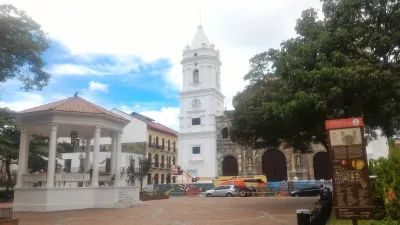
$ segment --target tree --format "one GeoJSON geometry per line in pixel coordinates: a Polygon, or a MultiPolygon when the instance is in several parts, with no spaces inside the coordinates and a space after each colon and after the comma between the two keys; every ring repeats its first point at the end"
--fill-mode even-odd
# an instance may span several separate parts
{"type": "Polygon", "coordinates": [[[148,175],[151,170],[151,159],[147,159],[146,156],[138,157],[139,167],[140,168],[136,169],[135,166],[131,160],[130,165],[128,168],[127,175],[128,173],[128,179],[129,181],[134,183],[135,180],[138,179],[140,183],[140,191],[144,190],[143,189],[143,179],[148,176],[148,175]]]}
{"type": "Polygon", "coordinates": [[[50,42],[46,35],[41,28],[41,26],[37,23],[24,12],[19,10],[13,6],[5,4],[7,5],[0,5],[0,82],[4,83],[8,80],[17,78],[25,85],[21,88],[26,91],[35,90],[40,90],[47,85],[51,75],[44,70],[44,63],[41,56],[49,47],[50,42]]]}
{"type": "Polygon", "coordinates": [[[230,131],[233,141],[256,148],[277,147],[284,143],[303,152],[310,150],[310,143],[321,143],[328,150],[327,137],[324,125],[325,120],[338,118],[363,116],[367,127],[366,131],[371,137],[375,137],[374,129],[381,128],[385,136],[390,137],[400,128],[400,82],[398,54],[399,45],[397,33],[389,29],[399,25],[400,15],[397,9],[400,3],[392,4],[387,1],[385,7],[376,1],[323,0],[324,21],[317,19],[317,12],[313,9],[304,10],[295,27],[298,36],[281,43],[281,49],[271,49],[250,59],[250,71],[243,79],[250,81],[246,89],[235,96],[236,106],[230,131]],[[374,15],[385,9],[393,15],[384,19],[391,34],[381,38],[380,42],[364,40],[365,36],[372,37],[368,26],[375,26],[374,22],[379,24],[382,18],[374,15]],[[386,51],[374,51],[379,48],[386,51]],[[391,56],[383,58],[385,54],[391,56]]]}
{"type": "Polygon", "coordinates": [[[400,203],[399,199],[400,193],[400,183],[398,171],[400,170],[400,148],[390,141],[390,148],[391,150],[387,159],[382,157],[376,160],[371,159],[369,163],[369,167],[373,174],[377,176],[374,187],[374,194],[375,200],[380,199],[383,204],[383,210],[380,211],[378,215],[382,218],[386,217],[387,219],[398,220],[400,219],[400,203]]]}

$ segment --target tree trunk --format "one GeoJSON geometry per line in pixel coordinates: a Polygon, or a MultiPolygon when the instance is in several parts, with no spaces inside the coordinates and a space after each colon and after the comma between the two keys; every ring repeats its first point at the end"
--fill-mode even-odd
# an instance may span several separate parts
{"type": "Polygon", "coordinates": [[[6,191],[5,197],[6,195],[6,198],[9,194],[9,190],[12,185],[12,175],[10,170],[11,158],[10,156],[7,156],[6,161],[5,159],[5,164],[7,176],[6,191]]]}

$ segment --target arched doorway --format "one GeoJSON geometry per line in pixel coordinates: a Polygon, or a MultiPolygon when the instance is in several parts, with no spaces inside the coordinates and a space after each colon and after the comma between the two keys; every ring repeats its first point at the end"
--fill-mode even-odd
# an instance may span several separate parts
{"type": "Polygon", "coordinates": [[[262,171],[265,176],[266,176],[268,181],[273,182],[282,181],[286,181],[287,179],[287,168],[285,155],[280,151],[275,149],[273,149],[265,152],[262,158],[262,171]]]}
{"type": "Polygon", "coordinates": [[[225,176],[238,176],[238,162],[236,158],[232,156],[227,156],[223,159],[222,166],[222,175],[225,176]]]}
{"type": "Polygon", "coordinates": [[[314,179],[317,180],[323,179],[325,180],[329,180],[331,179],[330,164],[329,160],[329,156],[327,152],[319,152],[314,155],[313,159],[314,179]]]}

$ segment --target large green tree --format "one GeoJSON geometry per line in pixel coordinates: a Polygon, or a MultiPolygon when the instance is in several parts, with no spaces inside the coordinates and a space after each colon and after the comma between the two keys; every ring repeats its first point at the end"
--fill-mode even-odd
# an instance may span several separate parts
{"type": "Polygon", "coordinates": [[[325,20],[318,19],[316,10],[310,9],[304,10],[295,27],[298,36],[281,43],[281,49],[272,49],[254,56],[250,61],[250,72],[243,78],[250,83],[244,90],[235,96],[236,105],[231,130],[231,136],[234,141],[257,148],[270,147],[277,147],[284,143],[304,152],[309,150],[311,143],[321,143],[328,149],[327,138],[324,125],[325,120],[338,118],[363,116],[367,127],[367,132],[373,137],[375,128],[381,128],[386,137],[394,135],[400,124],[400,81],[398,56],[400,41],[400,20],[399,5],[398,1],[352,0],[322,0],[325,20]]]}
{"type": "Polygon", "coordinates": [[[42,55],[49,47],[50,42],[46,35],[41,28],[41,26],[37,23],[23,11],[21,11],[11,5],[0,5],[0,82],[3,83],[8,80],[16,78],[23,82],[23,89],[27,91],[32,90],[40,90],[47,85],[51,75],[44,70],[44,63],[42,59],[42,55]]]}

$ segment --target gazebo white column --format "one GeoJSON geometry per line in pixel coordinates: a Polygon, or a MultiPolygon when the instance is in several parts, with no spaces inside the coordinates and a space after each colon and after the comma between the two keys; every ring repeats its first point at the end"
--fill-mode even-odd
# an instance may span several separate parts
{"type": "Polygon", "coordinates": [[[110,170],[112,171],[110,171],[111,179],[114,175],[115,173],[116,161],[115,163],[116,157],[116,141],[117,135],[114,131],[111,138],[111,166],[110,170]]]}
{"type": "Polygon", "coordinates": [[[90,169],[90,139],[85,139],[85,144],[86,142],[85,149],[85,156],[84,169],[84,173],[87,173],[90,169]]]}
{"type": "Polygon", "coordinates": [[[120,186],[120,182],[121,172],[120,170],[121,166],[121,153],[122,131],[121,131],[117,133],[116,142],[116,154],[115,167],[115,171],[114,186],[120,186]]]}
{"type": "Polygon", "coordinates": [[[56,152],[57,132],[57,125],[52,124],[50,129],[50,133],[49,150],[48,165],[47,176],[46,187],[49,188],[54,188],[54,180],[56,165],[56,152]]]}
{"type": "Polygon", "coordinates": [[[91,186],[94,187],[98,187],[98,183],[99,167],[99,160],[100,142],[100,138],[101,128],[100,126],[96,126],[95,128],[94,135],[94,145],[93,156],[92,169],[93,167],[92,173],[92,177],[91,186]]]}
{"type": "Polygon", "coordinates": [[[23,186],[22,174],[24,173],[25,164],[27,160],[26,161],[27,155],[26,156],[27,138],[27,131],[26,129],[22,127],[21,129],[20,144],[19,155],[18,166],[17,177],[16,188],[22,188],[23,186]]]}
{"type": "Polygon", "coordinates": [[[24,173],[26,173],[28,170],[28,164],[29,154],[30,142],[31,132],[29,131],[27,131],[26,138],[26,151],[25,164],[24,164],[25,166],[23,172],[24,173]]]}

